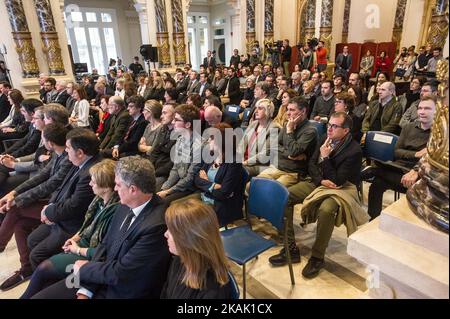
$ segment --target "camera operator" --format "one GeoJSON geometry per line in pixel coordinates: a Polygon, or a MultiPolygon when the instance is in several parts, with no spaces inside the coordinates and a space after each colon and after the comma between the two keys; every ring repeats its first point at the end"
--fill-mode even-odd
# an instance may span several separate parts
{"type": "Polygon", "coordinates": [[[289,77],[290,75],[289,67],[291,59],[292,50],[289,44],[289,40],[287,39],[286,38],[283,42],[283,44],[280,49],[281,50],[281,54],[282,64],[284,68],[285,76],[289,77]]]}
{"type": "Polygon", "coordinates": [[[280,54],[282,45],[282,41],[276,41],[278,42],[271,43],[267,43],[266,45],[266,49],[265,51],[267,55],[265,60],[267,61],[270,60],[273,68],[277,69],[280,65],[280,54]]]}
{"type": "Polygon", "coordinates": [[[313,38],[308,40],[307,45],[300,48],[301,53],[303,57],[302,64],[303,69],[310,70],[314,70],[314,66],[316,65],[316,53],[315,51],[318,45],[318,40],[315,38],[313,38]]]}
{"type": "Polygon", "coordinates": [[[320,72],[318,73],[325,71],[327,67],[327,58],[328,52],[324,45],[325,45],[324,41],[319,41],[316,51],[317,65],[315,69],[315,71],[320,72]]]}

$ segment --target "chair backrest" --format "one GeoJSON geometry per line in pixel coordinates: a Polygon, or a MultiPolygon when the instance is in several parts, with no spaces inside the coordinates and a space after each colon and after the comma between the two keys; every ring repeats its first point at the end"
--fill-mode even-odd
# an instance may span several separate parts
{"type": "Polygon", "coordinates": [[[320,137],[327,133],[327,128],[325,123],[324,123],[312,120],[308,121],[314,126],[318,134],[319,140],[320,138],[320,137]]]}
{"type": "Polygon", "coordinates": [[[240,111],[240,106],[238,105],[226,105],[224,111],[231,117],[238,120],[240,111]]]}
{"type": "Polygon", "coordinates": [[[368,158],[381,161],[393,161],[395,153],[395,147],[398,140],[398,136],[394,134],[386,132],[378,131],[369,131],[366,135],[365,143],[364,148],[365,157],[368,158]]]}
{"type": "Polygon", "coordinates": [[[232,291],[231,294],[231,299],[236,300],[238,300],[240,296],[240,290],[236,280],[234,276],[231,272],[232,271],[228,271],[228,275],[230,282],[232,291]]]}
{"type": "Polygon", "coordinates": [[[282,232],[284,223],[283,222],[285,208],[288,202],[289,192],[286,187],[277,181],[263,178],[256,178],[256,177],[251,180],[249,193],[248,206],[248,210],[249,214],[266,219],[275,227],[282,232]]]}

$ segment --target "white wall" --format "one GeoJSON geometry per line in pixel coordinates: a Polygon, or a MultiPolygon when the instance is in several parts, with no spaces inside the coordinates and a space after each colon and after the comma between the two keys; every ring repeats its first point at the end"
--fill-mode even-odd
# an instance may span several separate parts
{"type": "Polygon", "coordinates": [[[420,41],[419,37],[420,23],[424,13],[424,6],[425,0],[408,0],[407,3],[403,28],[402,38],[400,47],[408,47],[415,44],[418,50],[419,41],[420,41]]]}
{"type": "MultiPolygon", "coordinates": [[[[388,42],[392,40],[392,36],[397,0],[360,0],[351,2],[348,42],[363,42],[367,40],[373,40],[376,42],[388,42]],[[379,21],[375,21],[378,26],[371,25],[367,25],[366,21],[373,15],[373,11],[367,12],[365,10],[371,6],[375,7],[377,9],[379,21]]],[[[418,32],[419,28],[417,26],[413,32],[418,32]]],[[[423,17],[417,16],[418,22],[423,17]]]]}
{"type": "Polygon", "coordinates": [[[275,40],[289,39],[291,45],[296,45],[296,32],[298,27],[296,22],[297,20],[297,0],[274,0],[274,36],[275,40]]]}
{"type": "MultiPolygon", "coordinates": [[[[127,65],[131,63],[134,56],[139,55],[139,49],[142,43],[141,33],[139,25],[127,23],[127,10],[133,12],[134,8],[128,8],[128,1],[118,0],[65,0],[65,5],[74,4],[81,7],[94,8],[102,8],[115,9],[116,11],[117,23],[119,31],[119,43],[116,43],[116,48],[119,55],[122,59],[124,64],[127,65]]],[[[149,20],[149,24],[154,20],[150,15],[149,20]]],[[[135,17],[138,17],[137,12],[134,11],[135,17]]]]}

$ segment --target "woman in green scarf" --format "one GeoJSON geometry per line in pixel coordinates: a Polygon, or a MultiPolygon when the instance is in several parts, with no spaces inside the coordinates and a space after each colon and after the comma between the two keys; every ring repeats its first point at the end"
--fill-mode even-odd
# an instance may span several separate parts
{"type": "Polygon", "coordinates": [[[115,181],[114,183],[115,175],[114,170],[116,161],[107,159],[92,166],[89,171],[91,176],[91,180],[90,184],[96,196],[91,203],[85,215],[85,220],[80,230],[71,238],[67,240],[63,247],[64,252],[53,256],[40,264],[33,273],[30,283],[27,289],[21,297],[21,299],[28,299],[46,287],[64,278],[71,272],[74,263],[78,260],[90,260],[94,254],[96,248],[105,236],[115,211],[119,203],[119,195],[114,191],[115,181]]]}

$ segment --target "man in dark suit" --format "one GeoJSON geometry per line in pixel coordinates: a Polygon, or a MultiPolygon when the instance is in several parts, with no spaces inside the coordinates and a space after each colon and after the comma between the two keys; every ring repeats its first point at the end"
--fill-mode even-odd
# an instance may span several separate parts
{"type": "Polygon", "coordinates": [[[208,83],[207,78],[207,74],[205,73],[201,73],[200,75],[199,84],[197,87],[195,92],[199,94],[202,98],[204,98],[206,93],[206,89],[210,88],[212,86],[208,83]]]}
{"type": "Polygon", "coordinates": [[[343,75],[347,78],[352,66],[352,54],[349,53],[348,46],[344,46],[343,51],[342,53],[339,53],[336,59],[336,66],[335,73],[339,73],[343,75]]]}
{"type": "Polygon", "coordinates": [[[141,138],[148,124],[144,117],[142,113],[145,105],[144,99],[140,96],[135,96],[129,97],[128,102],[128,111],[133,120],[128,128],[123,140],[120,144],[114,146],[112,153],[112,157],[115,158],[124,157],[134,155],[138,153],[138,145],[141,138]]]}
{"type": "MultiPolygon", "coordinates": [[[[34,228],[38,227],[41,223],[41,212],[49,197],[61,186],[67,175],[73,167],[65,151],[67,128],[60,124],[51,123],[46,126],[43,131],[43,139],[45,146],[48,150],[53,152],[51,159],[47,166],[31,178],[27,180],[3,197],[0,201],[0,213],[6,214],[0,228],[0,251],[4,250],[14,233],[20,257],[21,267],[19,271],[17,271],[0,286],[0,290],[9,290],[28,278],[32,272],[29,255],[30,255],[30,250],[27,245],[27,238],[34,228]]],[[[53,206],[59,204],[54,202],[53,206]]]]}
{"type": "Polygon", "coordinates": [[[170,255],[164,235],[167,229],[164,220],[164,214],[166,207],[155,193],[155,170],[149,161],[137,156],[120,159],[116,167],[116,188],[122,205],[117,208],[109,229],[104,240],[97,248],[91,261],[81,260],[75,263],[73,276],[77,276],[79,283],[78,287],[68,288],[65,279],[45,289],[33,297],[34,299],[71,298],[85,299],[90,298],[126,299],[159,298],[164,283],[166,278],[170,260],[170,255]]]}
{"type": "Polygon", "coordinates": [[[184,72],[184,71],[180,69],[177,73],[176,76],[176,89],[179,95],[180,94],[185,93],[188,87],[189,83],[189,75],[184,72]]]}
{"type": "Polygon", "coordinates": [[[187,95],[191,94],[196,92],[198,87],[200,84],[197,78],[197,71],[192,70],[189,72],[191,72],[189,76],[190,81],[187,88],[187,95]]]}
{"type": "Polygon", "coordinates": [[[103,140],[100,145],[100,150],[105,150],[105,152],[110,152],[115,145],[119,145],[123,140],[132,121],[132,117],[130,116],[128,112],[125,108],[125,102],[121,97],[115,96],[109,99],[108,107],[109,113],[113,116],[112,121],[107,134],[103,140]]]}
{"type": "Polygon", "coordinates": [[[228,76],[229,78],[226,87],[225,92],[225,96],[228,96],[230,100],[229,104],[235,105],[239,105],[241,100],[240,82],[238,77],[236,76],[236,72],[234,69],[230,68],[228,70],[228,76]]]}
{"type": "Polygon", "coordinates": [[[61,186],[52,194],[48,205],[44,206],[41,212],[41,221],[44,223],[31,233],[28,239],[28,245],[30,249],[30,260],[33,270],[44,260],[61,251],[61,248],[65,241],[76,233],[81,226],[84,220],[84,215],[90,203],[95,196],[89,184],[91,180],[89,172],[89,168],[99,161],[98,150],[98,146],[99,142],[95,134],[90,130],[81,128],[77,128],[70,131],[67,135],[66,148],[69,160],[74,166],[68,173],[61,186]]]}
{"type": "Polygon", "coordinates": [[[238,68],[239,64],[241,61],[239,54],[239,53],[238,49],[234,49],[233,54],[233,55],[230,59],[230,66],[233,65],[236,71],[238,68]]]}
{"type": "Polygon", "coordinates": [[[45,104],[52,103],[57,95],[58,93],[56,89],[55,88],[56,84],[56,80],[54,78],[50,77],[46,79],[44,83],[44,88],[45,92],[43,96],[42,101],[45,104]]]}
{"type": "Polygon", "coordinates": [[[216,62],[215,58],[212,54],[212,52],[210,49],[207,53],[207,57],[204,58],[203,63],[203,64],[206,70],[208,67],[212,67],[214,71],[216,68],[216,62]]]}
{"type": "Polygon", "coordinates": [[[64,106],[65,106],[67,101],[70,96],[67,92],[66,85],[67,87],[67,83],[64,81],[62,80],[57,82],[55,87],[58,93],[57,94],[54,98],[52,102],[60,104],[64,106]]]}
{"type": "Polygon", "coordinates": [[[11,108],[11,106],[8,100],[8,95],[10,88],[11,90],[11,85],[7,82],[0,82],[0,123],[4,121],[8,116],[11,108]]]}

